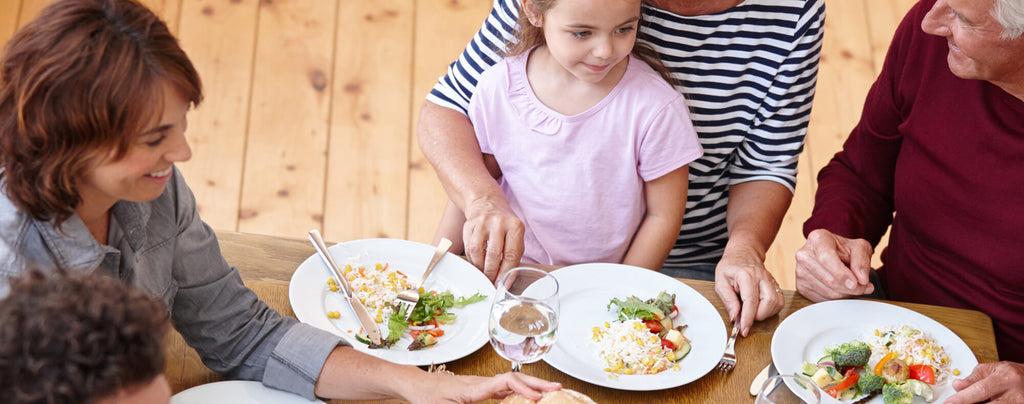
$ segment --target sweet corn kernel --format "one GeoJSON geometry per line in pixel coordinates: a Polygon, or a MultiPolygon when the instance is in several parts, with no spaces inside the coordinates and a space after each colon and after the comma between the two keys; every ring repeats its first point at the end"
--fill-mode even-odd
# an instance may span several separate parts
{"type": "Polygon", "coordinates": [[[327,281],[327,283],[331,285],[336,284],[336,282],[334,278],[328,278],[327,281]]]}
{"type": "Polygon", "coordinates": [[[634,373],[633,369],[629,368],[625,368],[627,369],[623,369],[623,373],[627,375],[633,374],[634,373]]]}
{"type": "Polygon", "coordinates": [[[610,328],[610,326],[609,321],[608,323],[607,321],[603,323],[604,327],[606,328],[610,328]]]}
{"type": "Polygon", "coordinates": [[[673,370],[675,371],[679,371],[680,369],[679,364],[677,363],[673,365],[673,370]]]}
{"type": "Polygon", "coordinates": [[[674,361],[676,358],[676,354],[675,356],[674,352],[669,352],[666,356],[667,359],[671,361],[674,361]]]}
{"type": "Polygon", "coordinates": [[[955,377],[956,376],[960,375],[961,372],[960,371],[958,368],[954,368],[952,371],[952,373],[955,377]]]}
{"type": "Polygon", "coordinates": [[[330,287],[329,287],[332,292],[334,292],[338,291],[339,288],[338,287],[336,284],[331,284],[330,287]]]}

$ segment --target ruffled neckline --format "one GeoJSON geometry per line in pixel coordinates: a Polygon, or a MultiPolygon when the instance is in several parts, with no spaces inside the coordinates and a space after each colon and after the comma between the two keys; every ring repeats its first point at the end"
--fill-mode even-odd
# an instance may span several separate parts
{"type": "Polygon", "coordinates": [[[623,86],[623,80],[626,80],[630,66],[635,59],[630,56],[623,76],[613,89],[600,101],[586,110],[576,115],[568,115],[562,114],[548,107],[541,102],[533,91],[528,79],[526,71],[528,59],[536,47],[523,54],[506,59],[509,81],[508,86],[508,101],[524,124],[536,132],[547,135],[554,135],[558,133],[564,124],[586,119],[599,111],[613,99],[623,86]]]}

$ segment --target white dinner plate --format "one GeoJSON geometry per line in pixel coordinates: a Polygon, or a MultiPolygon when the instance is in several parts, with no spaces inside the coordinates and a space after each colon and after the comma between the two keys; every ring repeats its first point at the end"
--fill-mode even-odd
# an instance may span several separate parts
{"type": "Polygon", "coordinates": [[[680,281],[651,270],[620,264],[595,263],[569,266],[550,272],[559,282],[560,315],[555,346],[543,357],[544,361],[562,372],[589,383],[622,390],[646,391],[677,387],[699,379],[713,369],[723,355],[726,339],[725,325],[717,310],[704,296],[680,281]],[[656,297],[662,290],[675,295],[679,314],[674,320],[675,325],[688,325],[683,335],[691,340],[692,350],[680,363],[680,371],[669,369],[653,375],[616,375],[603,371],[608,366],[599,355],[599,344],[591,338],[593,327],[618,319],[607,307],[612,298],[624,299],[632,295],[644,300],[656,297]]]}
{"type": "MultiPolygon", "coordinates": [[[[289,301],[296,316],[300,321],[339,335],[358,350],[394,363],[422,366],[449,362],[474,352],[488,342],[487,327],[489,303],[496,289],[479,270],[458,256],[448,253],[440,261],[423,286],[426,290],[449,291],[457,297],[469,297],[479,292],[489,298],[452,311],[457,320],[442,327],[445,334],[438,338],[436,346],[416,351],[406,350],[413,339],[407,334],[389,349],[371,349],[354,338],[360,326],[351,308],[339,293],[330,291],[327,286],[328,270],[321,258],[315,254],[306,259],[294,272],[289,285],[289,301]],[[341,319],[328,319],[326,311],[340,311],[341,319]]],[[[409,283],[414,285],[421,277],[435,250],[435,246],[399,239],[366,239],[347,242],[328,248],[337,263],[343,267],[353,257],[366,266],[384,262],[408,276],[409,283]]],[[[387,336],[386,323],[380,323],[382,335],[387,336]]]]}
{"type": "Polygon", "coordinates": [[[170,404],[198,404],[221,403],[268,404],[295,404],[324,403],[318,400],[310,401],[301,396],[267,387],[257,381],[223,381],[196,386],[178,393],[171,398],[170,404]]]}
{"type": "MultiPolygon", "coordinates": [[[[773,335],[771,346],[772,359],[780,373],[789,374],[800,372],[804,361],[815,363],[825,354],[824,348],[831,343],[841,344],[855,339],[867,342],[868,335],[876,329],[887,326],[909,326],[922,331],[939,345],[944,347],[951,361],[951,369],[959,369],[961,377],[970,373],[978,363],[971,350],[963,340],[943,325],[921,314],[905,308],[877,301],[848,299],[823,302],[804,307],[782,321],[773,335]]],[[[950,385],[955,376],[950,375],[944,383],[933,387],[935,402],[940,402],[954,393],[950,385]]],[[[823,395],[821,404],[836,404],[841,402],[827,395],[823,395]]],[[[867,402],[871,404],[882,404],[883,400],[880,395],[867,402]]],[[[924,402],[919,396],[914,402],[924,402]]]]}

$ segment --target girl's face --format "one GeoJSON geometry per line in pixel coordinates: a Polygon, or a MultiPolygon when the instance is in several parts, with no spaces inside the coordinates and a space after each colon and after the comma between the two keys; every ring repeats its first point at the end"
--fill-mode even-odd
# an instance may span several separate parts
{"type": "Polygon", "coordinates": [[[190,103],[170,86],[165,84],[163,94],[163,110],[158,124],[142,133],[129,148],[123,158],[115,161],[112,151],[89,170],[78,186],[83,205],[108,208],[120,200],[139,202],[147,202],[155,199],[163,193],[166,182],[170,179],[174,162],[188,161],[192,155],[184,134],[187,126],[186,116],[190,103]]]}
{"type": "MultiPolygon", "coordinates": [[[[626,59],[632,50],[636,37],[640,12],[641,0],[558,0],[556,4],[540,16],[534,16],[531,20],[543,29],[547,48],[552,57],[565,69],[580,80],[593,84],[601,83],[615,66],[626,59]]],[[[532,1],[527,0],[528,6],[532,6],[532,1]]]]}

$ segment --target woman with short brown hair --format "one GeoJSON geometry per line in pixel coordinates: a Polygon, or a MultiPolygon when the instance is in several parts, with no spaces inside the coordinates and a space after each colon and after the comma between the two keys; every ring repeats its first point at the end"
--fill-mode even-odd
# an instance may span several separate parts
{"type": "Polygon", "coordinates": [[[199,218],[194,197],[174,163],[187,161],[192,155],[185,137],[187,111],[201,100],[199,76],[167,28],[151,11],[131,0],[58,0],[14,36],[0,61],[0,298],[8,293],[7,278],[33,267],[48,271],[65,270],[109,274],[163,299],[169,308],[173,324],[211,369],[235,379],[261,380],[265,385],[309,397],[320,396],[357,399],[399,397],[418,402],[467,402],[502,396],[514,391],[540,398],[535,389],[556,390],[557,385],[526,376],[507,374],[492,378],[427,373],[415,367],[392,364],[344,346],[340,337],[279,315],[243,285],[237,270],[223,261],[214,232],[199,218]]]}

